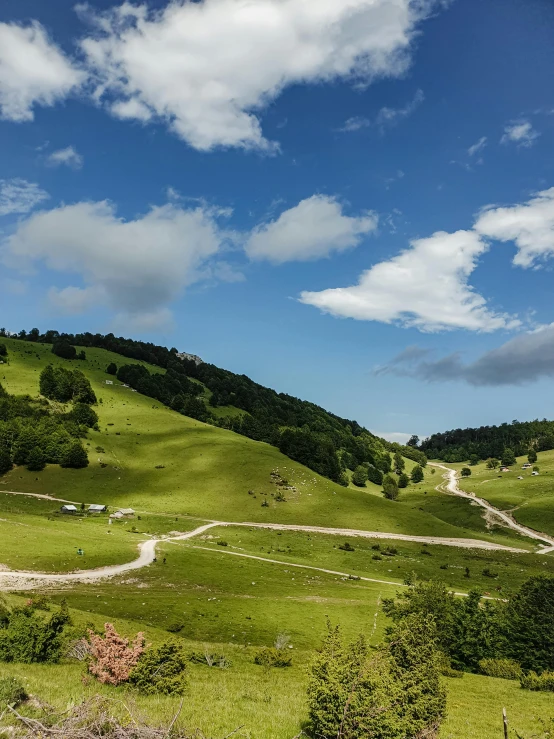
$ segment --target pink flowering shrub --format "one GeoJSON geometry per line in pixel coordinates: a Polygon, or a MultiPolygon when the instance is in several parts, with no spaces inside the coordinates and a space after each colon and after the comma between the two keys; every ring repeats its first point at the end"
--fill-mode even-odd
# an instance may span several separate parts
{"type": "Polygon", "coordinates": [[[132,643],[127,639],[120,636],[111,623],[105,623],[105,636],[100,636],[89,630],[91,660],[89,664],[89,671],[102,683],[118,685],[128,680],[130,672],[137,663],[144,650],[145,639],[142,632],[138,633],[132,643]]]}

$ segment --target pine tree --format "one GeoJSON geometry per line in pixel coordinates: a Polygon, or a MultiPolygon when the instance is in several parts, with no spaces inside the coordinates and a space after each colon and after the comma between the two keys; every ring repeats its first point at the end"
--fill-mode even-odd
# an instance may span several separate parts
{"type": "Polygon", "coordinates": [[[394,453],[393,467],[394,471],[398,474],[404,471],[405,465],[405,461],[400,452],[398,451],[394,453]]]}
{"type": "Polygon", "coordinates": [[[531,465],[537,462],[537,458],[538,458],[536,450],[534,448],[530,448],[528,452],[528,461],[531,465]]]}
{"type": "Polygon", "coordinates": [[[385,475],[382,482],[383,490],[385,497],[391,500],[397,500],[399,494],[398,489],[398,485],[395,479],[390,475],[385,475]]]}
{"type": "Polygon", "coordinates": [[[416,465],[412,470],[411,475],[411,479],[413,483],[418,483],[424,481],[424,474],[423,469],[420,465],[416,465]]]}
{"type": "Polygon", "coordinates": [[[56,383],[53,366],[49,365],[44,368],[40,375],[39,388],[42,395],[47,398],[54,398],[56,393],[56,383]]]}
{"type": "Polygon", "coordinates": [[[106,371],[107,374],[115,376],[117,373],[117,365],[113,362],[112,362],[107,366],[106,371]]]}
{"type": "Polygon", "coordinates": [[[502,455],[502,464],[505,466],[511,466],[516,464],[516,460],[514,452],[511,448],[505,448],[502,455]]]}
{"type": "Polygon", "coordinates": [[[403,472],[399,475],[398,482],[398,488],[405,488],[408,486],[409,482],[409,478],[407,474],[403,472]]]}

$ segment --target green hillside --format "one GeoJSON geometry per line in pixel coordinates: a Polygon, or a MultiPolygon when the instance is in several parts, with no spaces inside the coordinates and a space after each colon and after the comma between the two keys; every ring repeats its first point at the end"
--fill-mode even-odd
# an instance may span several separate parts
{"type": "MultiPolygon", "coordinates": [[[[422,535],[481,538],[510,543],[514,539],[508,531],[488,531],[479,513],[461,501],[437,493],[434,488],[438,481],[428,468],[423,482],[405,489],[397,502],[386,500],[378,486],[368,482],[366,488],[346,487],[336,484],[282,455],[275,447],[186,417],[126,387],[105,373],[108,364],[119,357],[105,350],[86,348],[87,360],[73,363],[55,356],[47,345],[7,339],[10,363],[1,366],[1,382],[9,393],[37,395],[40,371],[51,362],[55,366],[77,366],[89,379],[98,398],[99,431],[90,430],[85,443],[90,463],[86,469],[64,469],[52,464],[39,474],[18,466],[1,480],[0,489],[43,494],[78,502],[128,506],[145,515],[182,516],[229,521],[278,522],[339,527],[422,535]],[[278,488],[271,476],[274,471],[289,482],[284,501],[277,501],[278,488]]],[[[407,459],[408,472],[414,463],[407,459]]]]}

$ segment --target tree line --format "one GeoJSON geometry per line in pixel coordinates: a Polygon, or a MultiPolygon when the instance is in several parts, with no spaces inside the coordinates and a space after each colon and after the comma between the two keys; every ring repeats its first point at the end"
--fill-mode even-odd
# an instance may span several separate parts
{"type": "Polygon", "coordinates": [[[156,373],[145,374],[146,369],[126,369],[119,379],[139,391],[184,414],[277,447],[286,455],[340,484],[348,485],[346,470],[354,471],[361,465],[366,467],[369,480],[376,482],[391,470],[391,453],[400,452],[424,467],[427,460],[423,450],[385,441],[374,435],[355,421],[341,418],[314,404],[260,385],[245,375],[238,375],[208,363],[197,364],[193,361],[179,359],[175,348],[168,349],[151,343],[116,337],[112,334],[61,334],[55,331],[48,331],[42,334],[36,328],[28,332],[22,331],[13,338],[46,344],[65,343],[80,347],[99,347],[132,359],[144,361],[164,369],[169,376],[167,383],[156,373]],[[243,412],[220,419],[210,410],[222,406],[232,406],[243,412]],[[208,407],[201,397],[203,388],[192,380],[198,380],[209,392],[208,407]]]}
{"type": "Polygon", "coordinates": [[[43,398],[34,398],[9,394],[0,383],[0,475],[12,470],[13,465],[24,465],[33,471],[40,471],[48,464],[59,464],[64,467],[79,468],[88,466],[88,457],[82,442],[88,428],[95,427],[99,419],[91,404],[97,400],[89,382],[81,372],[47,366],[40,375],[40,388],[43,398]],[[49,400],[65,403],[71,402],[69,409],[53,405],[49,400]]]}
{"type": "Polygon", "coordinates": [[[531,448],[538,452],[554,449],[554,421],[536,419],[528,422],[513,421],[496,426],[483,426],[476,428],[456,429],[432,435],[421,442],[415,436],[417,449],[424,452],[428,458],[441,460],[447,462],[464,462],[476,457],[479,461],[491,458],[502,458],[506,449],[512,450],[516,456],[526,455],[531,448]]]}

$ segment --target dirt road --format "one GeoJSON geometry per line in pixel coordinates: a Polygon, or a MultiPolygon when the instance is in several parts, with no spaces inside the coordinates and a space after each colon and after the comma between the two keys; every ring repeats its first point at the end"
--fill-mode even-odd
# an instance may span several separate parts
{"type": "Polygon", "coordinates": [[[527,550],[500,545],[485,541],[471,539],[431,537],[367,531],[342,528],[332,528],[298,525],[262,523],[243,523],[210,521],[189,532],[175,536],[148,539],[139,544],[139,557],[128,563],[68,573],[57,573],[53,574],[25,571],[0,571],[0,590],[29,589],[50,583],[88,582],[109,578],[148,566],[154,561],[156,554],[156,547],[158,543],[186,540],[198,536],[215,527],[229,526],[268,529],[284,531],[298,531],[348,537],[356,537],[372,539],[383,539],[452,546],[470,549],[501,550],[520,553],[527,550]]]}
{"type": "Polygon", "coordinates": [[[543,543],[543,547],[538,552],[542,554],[554,551],[554,537],[534,530],[516,522],[510,514],[500,510],[495,507],[487,501],[478,497],[474,493],[470,493],[460,490],[458,483],[458,479],[456,470],[440,464],[429,463],[431,466],[445,470],[447,482],[437,486],[437,490],[441,490],[446,491],[451,494],[471,500],[488,511],[503,522],[509,528],[527,537],[543,543]]]}

